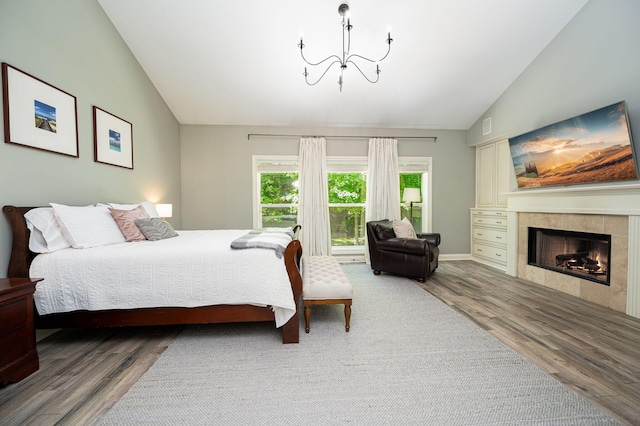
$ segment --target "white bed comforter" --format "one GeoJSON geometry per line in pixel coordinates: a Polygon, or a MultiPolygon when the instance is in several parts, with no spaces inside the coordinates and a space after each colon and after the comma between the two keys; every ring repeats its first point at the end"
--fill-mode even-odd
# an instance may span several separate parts
{"type": "Polygon", "coordinates": [[[277,257],[274,251],[265,249],[235,250],[230,248],[231,241],[247,233],[247,230],[218,230],[214,231],[179,231],[180,236],[158,241],[129,242],[87,249],[67,249],[37,256],[31,264],[30,277],[45,277],[37,284],[34,299],[38,311],[41,315],[79,310],[103,310],[154,307],[191,307],[224,304],[251,304],[261,306],[271,306],[275,314],[276,327],[282,326],[294,315],[296,307],[284,260],[277,257]]]}

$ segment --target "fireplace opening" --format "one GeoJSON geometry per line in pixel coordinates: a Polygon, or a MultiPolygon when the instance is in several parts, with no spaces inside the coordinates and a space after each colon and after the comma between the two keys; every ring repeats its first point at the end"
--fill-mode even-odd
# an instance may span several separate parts
{"type": "Polygon", "coordinates": [[[605,285],[610,285],[610,263],[611,239],[610,235],[537,228],[528,227],[528,264],[589,280],[605,285]]]}

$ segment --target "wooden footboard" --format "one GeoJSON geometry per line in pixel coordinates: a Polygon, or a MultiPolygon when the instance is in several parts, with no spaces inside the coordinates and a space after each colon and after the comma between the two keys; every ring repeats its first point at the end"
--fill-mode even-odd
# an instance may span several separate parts
{"type": "MultiPolygon", "coordinates": [[[[36,317],[36,328],[79,328],[195,324],[217,323],[275,321],[274,315],[270,307],[261,307],[250,305],[216,305],[191,308],[153,308],[101,311],[80,311],[40,316],[36,317]]],[[[26,207],[4,206],[3,211],[10,222],[13,234],[12,251],[8,268],[7,277],[29,277],[29,267],[36,254],[28,249],[29,233],[24,216],[26,212],[35,207],[26,207]]],[[[296,304],[296,313],[282,328],[283,343],[299,343],[299,316],[298,309],[302,291],[302,280],[299,267],[302,254],[301,243],[294,239],[287,247],[284,254],[284,260],[296,304]]]]}

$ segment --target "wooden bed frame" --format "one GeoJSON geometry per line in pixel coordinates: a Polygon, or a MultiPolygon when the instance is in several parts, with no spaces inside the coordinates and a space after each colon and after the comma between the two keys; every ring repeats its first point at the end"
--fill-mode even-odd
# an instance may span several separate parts
{"type": "MultiPolygon", "coordinates": [[[[78,311],[40,316],[36,313],[36,328],[86,328],[190,324],[275,321],[274,314],[270,307],[261,307],[248,305],[217,305],[189,308],[172,307],[164,308],[148,308],[121,310],[93,311],[78,311]]],[[[25,213],[35,207],[17,207],[8,205],[3,207],[3,212],[9,220],[13,233],[12,251],[7,273],[8,278],[29,277],[30,264],[37,254],[30,251],[28,247],[30,232],[26,226],[25,213]]],[[[298,308],[302,290],[302,280],[299,268],[302,249],[299,240],[294,239],[287,247],[283,256],[296,304],[296,313],[282,328],[282,343],[299,343],[299,315],[298,308]]]]}

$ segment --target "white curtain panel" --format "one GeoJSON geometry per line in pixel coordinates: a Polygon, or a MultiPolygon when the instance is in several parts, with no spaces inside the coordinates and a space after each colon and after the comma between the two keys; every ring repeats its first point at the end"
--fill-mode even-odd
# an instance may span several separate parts
{"type": "Polygon", "coordinates": [[[298,222],[302,227],[300,233],[300,238],[304,255],[318,256],[331,255],[331,241],[328,199],[327,167],[326,156],[326,143],[324,138],[304,137],[300,139],[299,162],[299,197],[298,222]]]}
{"type": "MultiPolygon", "coordinates": [[[[369,142],[366,205],[366,221],[389,219],[400,218],[400,190],[397,148],[397,140],[388,138],[371,138],[369,142]]],[[[368,243],[365,239],[365,257],[368,264],[369,262],[368,243]]]]}

